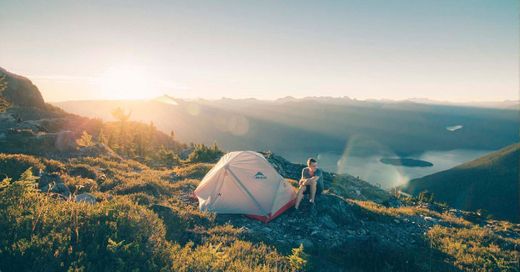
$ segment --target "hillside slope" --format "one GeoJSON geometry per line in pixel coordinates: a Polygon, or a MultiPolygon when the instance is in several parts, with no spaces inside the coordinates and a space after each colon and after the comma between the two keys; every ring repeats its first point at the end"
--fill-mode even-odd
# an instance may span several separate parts
{"type": "MultiPolygon", "coordinates": [[[[130,160],[120,161],[105,157],[80,157],[57,161],[32,156],[0,154],[0,168],[9,170],[7,175],[14,180],[4,180],[0,185],[0,246],[0,270],[5,271],[40,271],[42,267],[50,271],[84,270],[89,271],[110,270],[125,271],[139,269],[143,271],[431,271],[518,271],[519,255],[515,248],[520,247],[520,226],[501,221],[486,220],[474,214],[413,200],[399,200],[367,183],[345,175],[325,174],[325,193],[319,197],[313,210],[305,200],[300,212],[289,210],[268,224],[239,215],[218,215],[200,212],[191,194],[212,164],[187,164],[170,169],[154,169],[130,160]],[[30,167],[36,176],[23,172],[30,167]]],[[[295,173],[304,165],[294,165],[271,153],[265,155],[286,178],[296,178],[295,173]]]]}
{"type": "Polygon", "coordinates": [[[511,220],[516,222],[520,221],[520,208],[519,189],[520,177],[519,173],[520,161],[520,142],[506,147],[498,151],[472,161],[463,164],[454,168],[410,181],[405,190],[416,195],[422,191],[427,190],[434,193],[435,199],[439,201],[443,201],[453,206],[461,209],[472,210],[483,209],[499,218],[511,220]]]}

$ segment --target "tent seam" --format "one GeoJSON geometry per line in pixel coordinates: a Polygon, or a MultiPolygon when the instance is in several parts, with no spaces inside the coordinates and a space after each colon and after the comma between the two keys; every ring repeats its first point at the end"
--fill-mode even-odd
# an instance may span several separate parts
{"type": "Polygon", "coordinates": [[[235,174],[229,167],[226,167],[226,168],[231,174],[237,183],[238,183],[242,190],[244,190],[249,197],[253,200],[255,204],[264,215],[268,215],[268,214],[261,206],[256,199],[242,183],[238,177],[235,174]]]}

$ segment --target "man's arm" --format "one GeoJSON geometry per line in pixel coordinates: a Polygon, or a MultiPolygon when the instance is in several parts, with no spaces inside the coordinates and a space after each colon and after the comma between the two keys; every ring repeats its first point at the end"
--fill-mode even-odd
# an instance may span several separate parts
{"type": "Polygon", "coordinates": [[[316,176],[312,177],[310,173],[308,168],[304,168],[303,170],[302,168],[302,174],[301,178],[299,182],[299,185],[306,185],[310,182],[315,181],[320,177],[316,176]]]}

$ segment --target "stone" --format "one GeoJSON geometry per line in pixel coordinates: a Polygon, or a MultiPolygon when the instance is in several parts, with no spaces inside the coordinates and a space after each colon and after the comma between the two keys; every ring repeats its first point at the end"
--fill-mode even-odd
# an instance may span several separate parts
{"type": "Polygon", "coordinates": [[[58,183],[53,187],[52,192],[54,192],[60,194],[64,196],[69,197],[71,193],[69,188],[63,183],[58,183]]]}
{"type": "Polygon", "coordinates": [[[321,217],[321,222],[323,225],[324,226],[330,229],[336,229],[338,227],[337,225],[332,219],[329,215],[326,215],[321,217]]]}
{"type": "Polygon", "coordinates": [[[272,231],[272,229],[268,227],[266,227],[262,228],[262,230],[263,232],[267,232],[268,233],[272,231]]]}
{"type": "Polygon", "coordinates": [[[69,188],[64,184],[61,178],[58,174],[52,174],[44,173],[40,178],[38,182],[38,188],[43,192],[47,192],[59,194],[65,197],[69,197],[71,193],[69,188]]]}
{"type": "Polygon", "coordinates": [[[0,76],[5,75],[7,80],[7,88],[3,92],[3,96],[10,102],[14,105],[19,106],[26,107],[45,108],[45,103],[43,97],[38,89],[28,78],[11,73],[0,67],[0,76]]]}
{"type": "Polygon", "coordinates": [[[81,193],[83,194],[76,195],[75,200],[76,202],[81,203],[95,204],[97,201],[95,196],[89,193],[81,193]]]}

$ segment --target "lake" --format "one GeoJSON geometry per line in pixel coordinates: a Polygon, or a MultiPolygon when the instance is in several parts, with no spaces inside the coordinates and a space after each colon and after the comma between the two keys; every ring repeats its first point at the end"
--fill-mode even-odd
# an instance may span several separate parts
{"type": "Polygon", "coordinates": [[[409,180],[452,168],[458,165],[480,157],[494,151],[495,150],[452,150],[448,151],[429,151],[419,154],[405,157],[430,162],[434,165],[430,167],[408,167],[385,164],[379,161],[385,155],[357,156],[350,156],[347,154],[339,154],[330,152],[317,154],[310,154],[302,152],[281,152],[280,154],[290,161],[296,163],[305,163],[307,158],[312,156],[318,159],[319,167],[327,171],[339,173],[347,173],[351,175],[356,176],[375,185],[385,189],[405,184],[409,180]]]}

